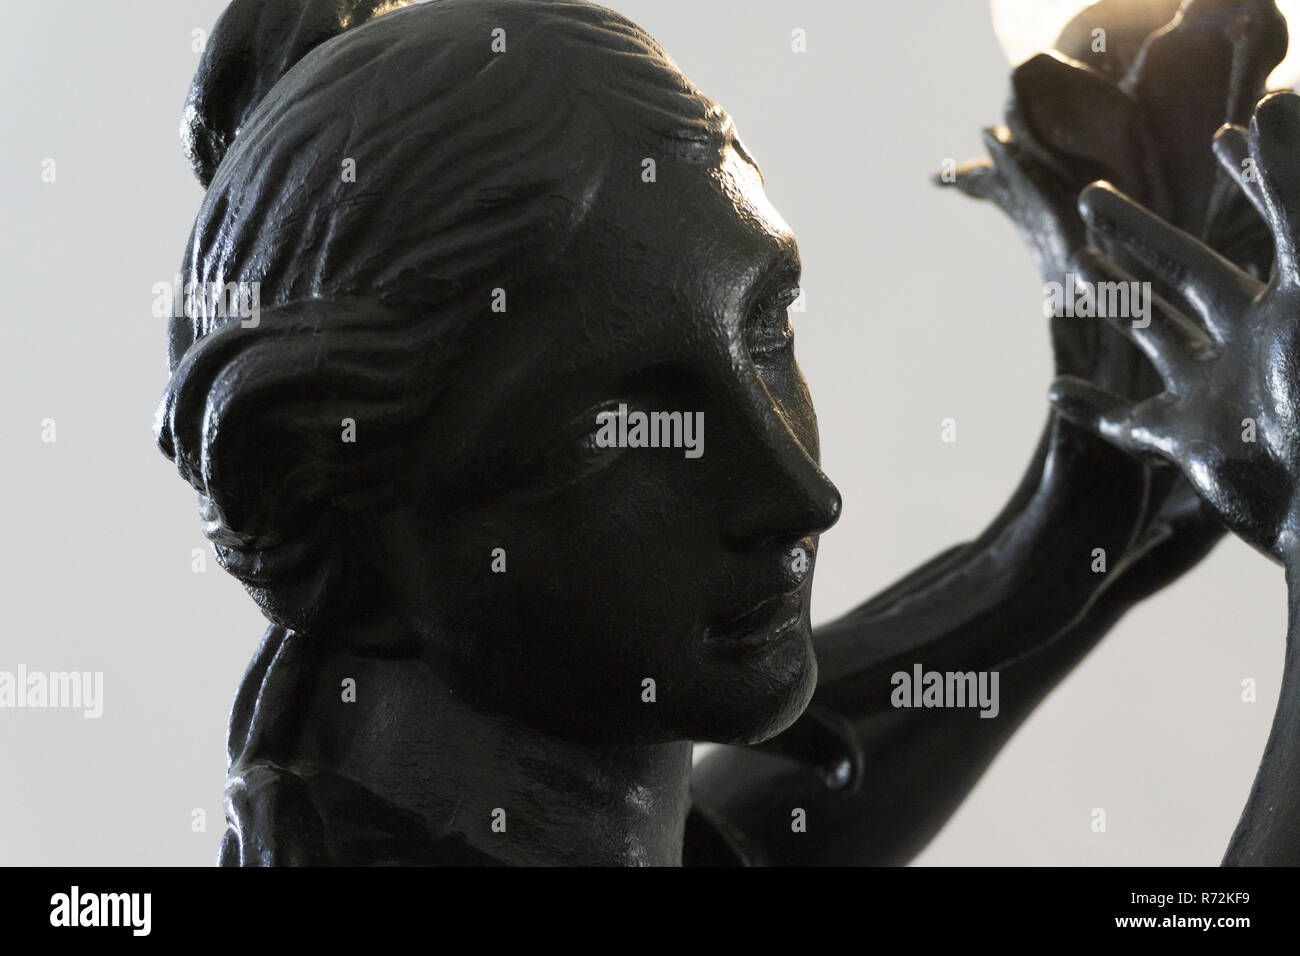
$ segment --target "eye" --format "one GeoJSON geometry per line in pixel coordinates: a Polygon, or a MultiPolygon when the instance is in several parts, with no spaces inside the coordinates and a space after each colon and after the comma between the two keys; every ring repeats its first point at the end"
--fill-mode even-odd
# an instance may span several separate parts
{"type": "Polygon", "coordinates": [[[757,363],[774,360],[793,349],[794,334],[789,313],[790,306],[798,299],[800,292],[799,288],[791,288],[761,300],[753,311],[745,329],[745,342],[752,359],[757,363]]]}

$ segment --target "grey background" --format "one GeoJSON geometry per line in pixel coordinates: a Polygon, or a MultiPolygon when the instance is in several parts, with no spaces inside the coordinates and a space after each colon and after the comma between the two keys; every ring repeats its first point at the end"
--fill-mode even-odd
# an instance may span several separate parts
{"type": "MultiPolygon", "coordinates": [[[[162,320],[151,317],[152,285],[173,276],[201,196],[177,145],[180,108],[196,62],[191,31],[210,28],[224,6],[220,0],[137,0],[129,5],[47,0],[8,6],[0,46],[0,430],[4,451],[0,522],[0,669],[104,671],[105,712],[97,722],[70,711],[0,710],[0,864],[212,864],[220,837],[225,722],[234,689],[265,625],[248,597],[209,557],[206,574],[191,571],[191,549],[204,547],[192,493],[152,444],[151,415],[166,380],[162,320]],[[41,443],[42,419],[57,420],[57,443],[41,443]],[[41,182],[41,161],[57,160],[57,182],[41,182]],[[192,809],[206,810],[207,832],[191,832],[192,809]]],[[[798,352],[821,415],[825,468],[845,495],[844,519],[823,541],[813,608],[819,621],[846,611],[941,549],[976,534],[1006,500],[1025,466],[1045,417],[1050,365],[1039,280],[1012,230],[995,211],[933,188],[927,180],[943,161],[980,155],[979,129],[999,119],[1007,70],[982,0],[850,4],[821,0],[609,0],[657,37],[702,90],[726,105],[765,172],[770,197],[801,239],[809,311],[798,319],[798,352]],[[959,442],[940,443],[940,420],[957,418],[959,442]],[[790,51],[793,28],[808,30],[808,53],[790,51]]],[[[1126,618],[1014,738],[966,804],[918,861],[924,864],[1217,864],[1247,794],[1277,696],[1286,618],[1282,573],[1239,542],[1227,541],[1194,573],[1126,618]],[[1247,676],[1259,682],[1259,702],[1242,703],[1239,685],[1247,676]],[[1108,832],[1090,832],[1092,808],[1107,809],[1108,832]]]]}

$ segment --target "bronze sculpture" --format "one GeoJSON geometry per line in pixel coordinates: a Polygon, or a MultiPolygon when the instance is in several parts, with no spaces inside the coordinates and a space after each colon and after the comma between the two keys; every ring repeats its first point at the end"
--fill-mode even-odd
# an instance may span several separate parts
{"type": "MultiPolygon", "coordinates": [[[[837,520],[840,496],[820,469],[816,419],[794,357],[787,308],[799,292],[798,250],[727,114],[693,87],[654,41],[621,16],[580,0],[441,0],[418,6],[369,0],[235,0],[214,30],[186,106],[186,150],[207,191],[187,252],[186,279],[204,287],[255,284],[263,312],[252,322],[206,308],[171,323],[172,378],[156,421],[160,444],[199,493],[205,528],[224,566],[246,586],[272,624],[238,694],[231,720],[224,864],[667,864],[904,862],[933,835],[1026,715],[1127,608],[1189,569],[1222,536],[1221,515],[1174,472],[1092,436],[1079,392],[1058,385],[1067,416],[1052,415],[1021,487],[979,540],[944,553],[853,613],[812,633],[807,604],[818,535],[837,520]],[[921,660],[940,670],[998,672],[1002,692],[995,720],[964,709],[912,710],[891,706],[891,675],[921,660]],[[595,437],[629,412],[707,424],[707,454],[595,437]],[[1089,567],[1096,546],[1123,558],[1103,577],[1089,567]],[[693,741],[733,744],[691,768],[693,741]]],[[[963,168],[956,185],[999,204],[1024,230],[1047,280],[1065,274],[1089,239],[1074,200],[1090,181],[1107,177],[1262,279],[1273,251],[1248,199],[1217,189],[1209,136],[1224,122],[1244,123],[1287,43],[1273,2],[1194,1],[1151,5],[1129,20],[1104,1],[1085,13],[1060,41],[1071,61],[1041,56],[1016,71],[1006,128],[987,137],[993,162],[963,168]],[[1177,87],[1187,75],[1152,66],[1193,47],[1224,95],[1177,87]],[[1088,17],[1106,17],[1122,51],[1094,67],[1077,39],[1088,17]],[[1177,96],[1197,104],[1197,123],[1149,124],[1177,96]],[[1117,118],[1127,135],[1100,135],[1082,115],[1117,118]]],[[[1161,386],[1144,353],[1101,324],[1053,321],[1058,374],[1140,400],[1161,386]]],[[[1293,840],[1252,826],[1248,808],[1239,862],[1291,860],[1293,840]]]]}

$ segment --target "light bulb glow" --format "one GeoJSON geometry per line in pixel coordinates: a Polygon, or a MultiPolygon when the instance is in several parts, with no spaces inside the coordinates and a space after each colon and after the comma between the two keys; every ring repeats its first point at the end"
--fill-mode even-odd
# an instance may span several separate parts
{"type": "MultiPolygon", "coordinates": [[[[997,36],[1009,63],[1017,66],[1037,53],[1053,49],[1056,39],[1072,19],[1096,0],[991,0],[991,14],[997,36]]],[[[1278,8],[1287,19],[1292,41],[1287,57],[1270,77],[1268,89],[1290,89],[1300,83],[1300,0],[1276,0],[1278,8]]]]}

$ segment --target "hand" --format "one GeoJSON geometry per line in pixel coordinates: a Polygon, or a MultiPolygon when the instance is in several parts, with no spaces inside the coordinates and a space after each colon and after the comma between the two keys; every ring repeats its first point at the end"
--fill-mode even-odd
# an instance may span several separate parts
{"type": "MultiPolygon", "coordinates": [[[[1271,282],[1266,286],[1203,244],[1102,183],[1090,187],[1080,199],[1080,210],[1092,233],[1163,284],[1179,304],[1154,296],[1151,324],[1143,329],[1124,319],[1107,319],[1149,358],[1166,386],[1161,394],[1138,402],[1075,376],[1060,378],[1052,388],[1052,400],[1062,414],[1130,452],[1173,461],[1226,525],[1251,544],[1279,560],[1294,558],[1300,464],[1300,255],[1300,96],[1286,93],[1266,97],[1257,108],[1249,130],[1225,126],[1215,139],[1215,153],[1266,220],[1275,241],[1276,263],[1271,282]]],[[[1088,281],[1134,281],[1099,250],[1086,250],[1075,264],[1088,281]]]]}
{"type": "MultiPolygon", "coordinates": [[[[1071,269],[1072,254],[1086,245],[1086,231],[1077,211],[1077,192],[1086,181],[1075,181],[1050,154],[1036,146],[1027,131],[1017,135],[1010,128],[986,129],[983,140],[992,159],[965,164],[957,172],[955,186],[966,195],[992,202],[1013,222],[1028,247],[1044,282],[1064,284],[1071,269]]],[[[1101,327],[1058,316],[1049,321],[1057,375],[1074,375],[1125,394],[1142,396],[1158,391],[1159,382],[1138,352],[1120,337],[1101,327]]]]}
{"type": "MultiPolygon", "coordinates": [[[[1078,211],[1078,193],[1102,171],[1139,195],[1170,197],[1182,194],[1161,185],[1146,155],[1155,150],[1142,136],[1144,125],[1134,100],[1090,71],[1052,57],[1039,56],[1013,73],[1013,95],[1004,127],[986,130],[983,138],[990,158],[962,165],[950,185],[966,195],[993,203],[1013,222],[1029,248],[1044,282],[1066,285],[1075,253],[1088,245],[1087,228],[1078,211]],[[1095,119],[1081,130],[1077,117],[1084,111],[1095,119]]],[[[1069,513],[1088,512],[1091,542],[1118,556],[1097,597],[1116,607],[1128,607],[1160,589],[1201,559],[1224,533],[1218,519],[1174,468],[1140,462],[1070,421],[1054,417],[1046,437],[1040,491],[1028,513],[1046,515],[1059,531],[1059,509],[1049,504],[1064,502],[1069,513]]],[[[1049,321],[1056,376],[1072,376],[1133,400],[1157,395],[1164,387],[1154,368],[1124,336],[1102,323],[1056,315],[1049,321]]],[[[1245,198],[1215,205],[1194,195],[1179,205],[1183,215],[1200,223],[1201,232],[1235,254],[1268,244],[1268,234],[1245,198]],[[1243,245],[1241,235],[1256,237],[1243,245]]],[[[1184,143],[1165,144],[1186,168],[1198,165],[1184,143]]],[[[1268,254],[1246,257],[1267,263],[1268,254]]]]}
{"type": "MultiPolygon", "coordinates": [[[[1078,194],[1088,183],[1103,177],[1155,206],[1161,214],[1186,227],[1247,269],[1266,269],[1271,257],[1269,235],[1248,201],[1218,175],[1207,144],[1214,126],[1237,115],[1231,103],[1258,100],[1269,60],[1255,44],[1243,42],[1232,54],[1233,68],[1212,71],[1227,84],[1217,88],[1192,71],[1164,67],[1149,74],[1139,62],[1126,88],[1075,61],[1041,54],[1014,70],[1005,126],[984,133],[990,159],[964,164],[950,182],[953,189],[996,205],[1019,229],[1045,283],[1067,284],[1075,253],[1087,246],[1087,229],[1078,211],[1078,194]],[[1189,126],[1151,124],[1148,107],[1173,99],[1197,117],[1189,126]]],[[[1129,605],[1169,583],[1171,567],[1186,570],[1224,533],[1219,521],[1176,469],[1139,462],[1066,419],[1054,415],[1045,444],[1040,497],[1090,511],[1097,526],[1115,527],[1128,519],[1129,546],[1120,545],[1123,586],[1107,575],[1107,599],[1129,605]],[[1089,490],[1063,495],[1057,486],[1066,478],[1089,490]]],[[[1164,384],[1140,351],[1106,324],[1057,316],[1049,322],[1056,376],[1072,376],[1137,401],[1160,393],[1164,384]]],[[[1224,27],[1193,16],[1150,42],[1167,51],[1161,61],[1186,62],[1177,53],[1224,27]]],[[[1112,555],[1112,535],[1102,543],[1112,555]]]]}

